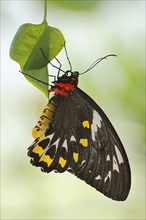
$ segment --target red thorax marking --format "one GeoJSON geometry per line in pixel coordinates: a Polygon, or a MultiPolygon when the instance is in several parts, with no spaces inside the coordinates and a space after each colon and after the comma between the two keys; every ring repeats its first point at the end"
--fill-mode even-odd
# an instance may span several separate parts
{"type": "Polygon", "coordinates": [[[70,82],[60,82],[58,81],[54,82],[54,86],[51,87],[51,92],[55,92],[56,94],[60,94],[62,96],[67,96],[69,91],[73,91],[76,86],[78,82],[78,77],[72,77],[70,80],[70,82]]]}
{"type": "Polygon", "coordinates": [[[73,90],[74,89],[74,85],[69,83],[63,83],[55,82],[55,86],[59,87],[66,90],[66,91],[73,90]]]}
{"type": "Polygon", "coordinates": [[[68,91],[73,91],[74,89],[74,85],[69,83],[65,83],[55,82],[55,84],[54,82],[55,86],[51,88],[51,92],[56,92],[54,93],[59,94],[63,96],[67,96],[68,95],[68,91]]]}

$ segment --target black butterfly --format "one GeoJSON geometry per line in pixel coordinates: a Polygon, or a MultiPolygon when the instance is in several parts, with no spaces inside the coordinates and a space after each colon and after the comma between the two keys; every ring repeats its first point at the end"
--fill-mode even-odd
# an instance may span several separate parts
{"type": "MultiPolygon", "coordinates": [[[[50,172],[54,170],[61,173],[67,170],[93,187],[102,193],[106,196],[115,200],[122,201],[126,199],[130,190],[131,180],[131,175],[130,168],[127,156],[123,146],[116,132],[108,118],[99,106],[84,92],[77,86],[78,82],[79,72],[74,72],[70,70],[65,72],[62,76],[58,75],[57,79],[51,87],[51,92],[54,92],[54,96],[51,98],[33,132],[36,138],[32,145],[28,148],[28,156],[31,157],[31,161],[32,165],[40,167],[43,172],[50,172]]],[[[95,63],[89,68],[92,69],[95,63]]]]}

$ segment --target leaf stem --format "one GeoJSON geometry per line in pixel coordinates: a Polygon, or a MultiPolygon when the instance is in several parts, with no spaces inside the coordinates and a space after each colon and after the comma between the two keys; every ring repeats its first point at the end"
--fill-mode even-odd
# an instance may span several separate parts
{"type": "Polygon", "coordinates": [[[44,0],[44,17],[43,22],[46,23],[47,23],[47,0],[44,0]]]}

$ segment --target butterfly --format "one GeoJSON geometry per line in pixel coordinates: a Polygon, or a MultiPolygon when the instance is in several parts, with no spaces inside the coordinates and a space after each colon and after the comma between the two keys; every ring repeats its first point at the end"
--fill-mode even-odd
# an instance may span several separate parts
{"type": "MultiPolygon", "coordinates": [[[[128,196],[131,184],[131,176],[130,167],[126,153],[119,137],[108,118],[100,107],[96,104],[94,100],[78,87],[78,81],[80,73],[76,71],[68,70],[61,77],[59,74],[50,89],[53,94],[43,112],[32,132],[35,139],[31,146],[28,149],[28,155],[31,159],[31,164],[37,167],[40,167],[43,172],[49,172],[53,171],[61,173],[67,171],[73,174],[93,187],[98,191],[102,193],[106,196],[114,200],[120,201],[124,201],[128,196]]],[[[97,63],[96,61],[88,70],[94,67],[97,63]]]]}

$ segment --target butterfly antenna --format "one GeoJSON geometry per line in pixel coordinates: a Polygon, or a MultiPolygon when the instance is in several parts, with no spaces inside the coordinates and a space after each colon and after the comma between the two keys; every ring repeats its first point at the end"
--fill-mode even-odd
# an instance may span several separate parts
{"type": "Polygon", "coordinates": [[[51,86],[49,84],[45,82],[34,77],[24,72],[19,70],[19,72],[23,73],[22,74],[27,76],[39,82],[48,86],[51,86]]]}
{"type": "MultiPolygon", "coordinates": [[[[61,69],[62,64],[61,63],[57,58],[55,58],[56,60],[59,64],[60,65],[58,71],[57,78],[58,80],[59,76],[61,69]]],[[[66,72],[64,71],[63,71],[64,73],[66,72]]]]}
{"type": "Polygon", "coordinates": [[[84,74],[91,70],[93,68],[104,59],[105,59],[111,56],[116,56],[114,57],[118,56],[114,54],[110,54],[108,55],[107,55],[103,57],[98,59],[94,62],[92,64],[87,70],[79,74],[80,75],[84,74]]]}
{"type": "MultiPolygon", "coordinates": [[[[60,71],[64,73],[65,73],[65,71],[61,69],[61,66],[61,65],[60,66],[60,67],[58,67],[51,63],[51,61],[49,61],[44,52],[41,47],[40,49],[44,57],[49,63],[50,64],[55,68],[59,70],[60,73],[60,71]]],[[[55,59],[60,63],[58,64],[61,64],[59,61],[56,57],[55,59]]]]}
{"type": "Polygon", "coordinates": [[[72,71],[72,66],[67,52],[66,45],[66,41],[64,44],[64,47],[67,59],[70,67],[70,71],[72,71]]]}

